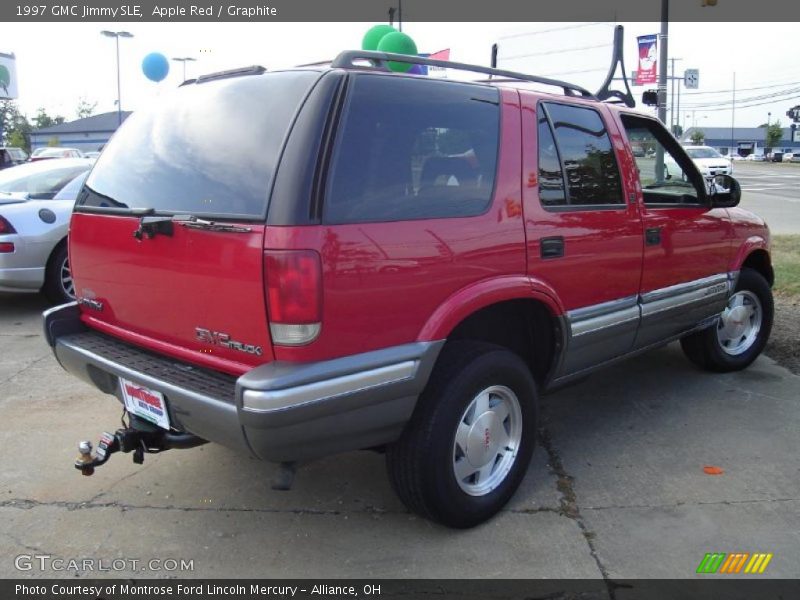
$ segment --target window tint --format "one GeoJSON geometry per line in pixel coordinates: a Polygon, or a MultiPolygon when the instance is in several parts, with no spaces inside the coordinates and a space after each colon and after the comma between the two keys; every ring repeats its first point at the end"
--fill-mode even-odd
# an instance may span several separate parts
{"type": "Polygon", "coordinates": [[[325,202],[324,219],[330,223],[385,221],[478,215],[486,210],[491,199],[497,161],[499,130],[499,90],[466,84],[378,75],[355,75],[351,83],[345,113],[338,133],[325,202]]]}
{"type": "Polygon", "coordinates": [[[566,199],[563,175],[555,142],[546,116],[540,105],[537,112],[538,124],[538,162],[539,196],[542,204],[546,206],[566,205],[566,199]]]}
{"type": "Polygon", "coordinates": [[[661,124],[651,119],[622,115],[621,119],[631,145],[634,149],[634,155],[637,165],[645,204],[696,204],[700,202],[699,195],[690,175],[679,164],[690,165],[692,161],[661,124]],[[640,148],[642,152],[637,152],[635,148],[640,148]]]}
{"type": "Polygon", "coordinates": [[[79,205],[109,206],[201,215],[239,216],[257,218],[265,213],[270,188],[285,137],[304,98],[320,74],[312,71],[286,71],[228,78],[180,87],[169,95],[162,96],[153,108],[136,112],[128,118],[104,149],[86,183],[86,189],[96,193],[80,194],[79,205]]]}
{"type": "Polygon", "coordinates": [[[612,145],[599,114],[594,110],[581,107],[547,103],[545,107],[551,119],[560,157],[566,172],[568,188],[568,201],[570,205],[596,205],[623,204],[624,200],[621,190],[620,177],[612,145]]]}

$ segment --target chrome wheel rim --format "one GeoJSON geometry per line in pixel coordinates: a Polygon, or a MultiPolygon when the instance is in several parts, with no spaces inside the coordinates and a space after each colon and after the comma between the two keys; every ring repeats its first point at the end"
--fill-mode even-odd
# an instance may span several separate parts
{"type": "Polygon", "coordinates": [[[726,354],[734,356],[739,355],[751,348],[755,342],[761,329],[763,314],[761,303],[755,294],[744,289],[732,295],[721,315],[717,328],[717,338],[721,348],[726,354]]]}
{"type": "Polygon", "coordinates": [[[60,280],[62,289],[67,296],[73,299],[75,298],[74,285],[69,264],[69,260],[67,257],[62,263],[59,271],[60,273],[60,280]]]}
{"type": "Polygon", "coordinates": [[[515,393],[506,386],[492,386],[479,392],[468,405],[457,425],[453,447],[453,473],[461,489],[471,496],[483,496],[494,490],[505,480],[515,461],[520,445],[522,434],[522,415],[519,401],[515,393]]]}

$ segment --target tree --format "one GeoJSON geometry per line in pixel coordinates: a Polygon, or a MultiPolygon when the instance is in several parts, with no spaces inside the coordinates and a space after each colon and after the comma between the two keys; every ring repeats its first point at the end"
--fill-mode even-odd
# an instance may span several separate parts
{"type": "Polygon", "coordinates": [[[26,152],[30,152],[30,133],[32,128],[26,117],[19,110],[15,101],[11,100],[0,101],[0,140],[6,139],[9,145],[23,148],[26,152]]]}
{"type": "Polygon", "coordinates": [[[79,101],[76,110],[76,115],[78,119],[86,118],[92,115],[97,106],[97,102],[90,103],[83,97],[79,99],[79,101]]]}
{"type": "Polygon", "coordinates": [[[26,153],[29,149],[29,145],[27,140],[24,134],[20,130],[16,129],[11,132],[7,139],[8,146],[13,147],[21,148],[26,150],[26,153]]]}
{"type": "Polygon", "coordinates": [[[692,132],[690,138],[692,143],[696,145],[700,145],[704,142],[705,138],[705,133],[701,130],[697,129],[692,132]]]}
{"type": "Polygon", "coordinates": [[[759,127],[766,129],[765,134],[765,141],[764,143],[766,148],[771,148],[779,145],[783,137],[783,129],[780,120],[777,121],[768,125],[765,123],[759,127]]]}
{"type": "Polygon", "coordinates": [[[40,107],[37,111],[37,113],[33,120],[36,129],[45,128],[64,123],[66,119],[62,116],[58,115],[54,117],[49,116],[44,108],[40,107]]]}

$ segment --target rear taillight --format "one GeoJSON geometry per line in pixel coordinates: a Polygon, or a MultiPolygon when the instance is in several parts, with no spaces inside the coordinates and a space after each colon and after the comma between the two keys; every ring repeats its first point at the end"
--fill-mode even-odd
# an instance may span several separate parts
{"type": "Polygon", "coordinates": [[[14,228],[4,217],[0,216],[0,234],[7,234],[16,233],[16,230],[14,228]]]}
{"type": "Polygon", "coordinates": [[[322,316],[322,279],[321,260],[318,252],[307,250],[265,251],[264,265],[266,293],[270,330],[274,345],[301,345],[309,343],[317,337],[320,331],[322,316]]]}
{"type": "Polygon", "coordinates": [[[15,251],[15,247],[13,243],[7,242],[0,242],[0,253],[12,253],[15,251]]]}

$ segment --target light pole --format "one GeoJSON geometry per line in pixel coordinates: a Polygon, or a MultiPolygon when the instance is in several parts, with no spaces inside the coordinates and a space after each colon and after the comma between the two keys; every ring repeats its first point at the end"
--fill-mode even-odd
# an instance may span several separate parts
{"type": "Polygon", "coordinates": [[[131,38],[135,36],[127,31],[119,31],[115,32],[104,30],[100,33],[107,37],[115,38],[116,46],[116,58],[117,80],[117,97],[118,119],[118,125],[121,125],[122,121],[121,94],[119,46],[119,38],[131,38]]]}
{"type": "Polygon", "coordinates": [[[196,59],[191,57],[173,57],[172,60],[177,62],[181,62],[183,67],[183,81],[186,81],[186,62],[196,62],[196,59]]]}
{"type": "Polygon", "coordinates": [[[770,139],[769,133],[771,116],[771,112],[768,112],[768,116],[767,125],[765,129],[765,135],[764,148],[765,158],[769,148],[768,150],[769,137],[770,139]]]}

